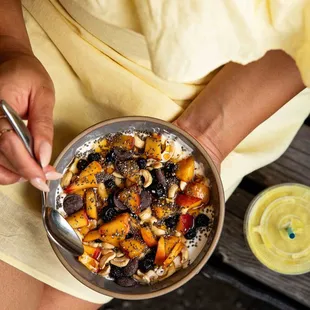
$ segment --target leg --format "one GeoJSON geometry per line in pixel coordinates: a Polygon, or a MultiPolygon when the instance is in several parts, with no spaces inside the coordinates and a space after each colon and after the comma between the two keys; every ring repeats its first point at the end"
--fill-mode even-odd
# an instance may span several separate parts
{"type": "Polygon", "coordinates": [[[1,280],[0,291],[1,309],[6,310],[17,310],[21,309],[28,310],[35,310],[39,307],[41,300],[43,292],[44,284],[37,280],[24,273],[5,263],[0,260],[0,270],[1,280]]]}
{"type": "Polygon", "coordinates": [[[97,310],[101,305],[96,304],[92,303],[79,299],[67,294],[57,290],[47,285],[44,285],[43,297],[40,305],[39,310],[65,310],[69,309],[80,310],[97,310]]]}

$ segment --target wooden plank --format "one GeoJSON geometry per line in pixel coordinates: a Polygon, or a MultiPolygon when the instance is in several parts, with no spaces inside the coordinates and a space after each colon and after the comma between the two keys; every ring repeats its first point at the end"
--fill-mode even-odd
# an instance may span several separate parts
{"type": "Polygon", "coordinates": [[[287,182],[295,182],[304,184],[310,186],[310,126],[303,125],[288,150],[275,162],[252,173],[248,176],[246,178],[255,182],[262,186],[267,187],[277,184],[287,182]]]}
{"type": "Polygon", "coordinates": [[[258,262],[248,247],[244,238],[243,231],[243,219],[244,213],[253,196],[237,188],[237,190],[228,201],[224,227],[220,241],[215,254],[223,256],[223,262],[262,283],[284,294],[300,303],[310,307],[310,285],[310,274],[295,276],[286,276],[275,273],[265,267],[258,262]]]}

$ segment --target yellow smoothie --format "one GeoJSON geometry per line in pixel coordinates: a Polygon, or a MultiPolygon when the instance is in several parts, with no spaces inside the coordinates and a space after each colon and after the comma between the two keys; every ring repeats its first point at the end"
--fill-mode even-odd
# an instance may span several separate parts
{"type": "Polygon", "coordinates": [[[244,228],[245,236],[252,251],[260,262],[272,270],[284,274],[296,275],[306,273],[310,271],[310,188],[306,186],[298,184],[282,184],[270,188],[264,191],[255,198],[249,207],[245,217],[244,228]]]}

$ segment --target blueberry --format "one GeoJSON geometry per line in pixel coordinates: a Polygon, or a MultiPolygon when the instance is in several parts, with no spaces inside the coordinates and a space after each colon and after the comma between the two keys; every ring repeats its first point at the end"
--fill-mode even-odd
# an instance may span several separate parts
{"type": "Polygon", "coordinates": [[[112,150],[108,152],[106,156],[106,161],[109,162],[114,162],[116,158],[115,154],[113,150],[112,150]]]}
{"type": "Polygon", "coordinates": [[[102,243],[102,240],[100,239],[96,239],[95,242],[102,243]]]}
{"type": "Polygon", "coordinates": [[[165,220],[165,224],[168,228],[173,229],[175,228],[179,219],[179,215],[175,215],[175,216],[170,217],[165,220]]]}
{"type": "Polygon", "coordinates": [[[101,213],[101,217],[104,222],[106,223],[111,221],[118,213],[113,207],[107,206],[108,207],[104,207],[101,213]]]}
{"type": "Polygon", "coordinates": [[[113,278],[115,279],[120,278],[124,276],[123,269],[123,268],[118,267],[111,264],[110,266],[111,266],[110,274],[109,275],[113,278]]]}
{"type": "Polygon", "coordinates": [[[80,159],[77,164],[77,169],[80,171],[84,170],[88,165],[88,161],[84,159],[80,159]]]}
{"type": "Polygon", "coordinates": [[[196,228],[203,227],[207,227],[209,224],[210,220],[207,215],[203,214],[199,214],[196,218],[195,220],[195,224],[196,228]]]}
{"type": "Polygon", "coordinates": [[[114,196],[115,195],[111,194],[108,196],[108,206],[110,207],[114,207],[114,196]]]}
{"type": "Polygon", "coordinates": [[[110,179],[104,182],[104,183],[106,187],[106,188],[110,189],[114,187],[115,185],[115,183],[113,179],[110,179]]]}
{"type": "Polygon", "coordinates": [[[94,161],[100,161],[101,157],[102,156],[98,153],[90,153],[87,158],[88,162],[90,163],[94,161]]]}
{"type": "Polygon", "coordinates": [[[138,160],[137,158],[137,163],[140,169],[145,169],[147,164],[147,160],[143,158],[139,158],[138,160]]]}
{"type": "Polygon", "coordinates": [[[131,233],[129,233],[126,235],[126,239],[130,239],[134,237],[135,236],[131,233]]]}
{"type": "Polygon", "coordinates": [[[153,195],[159,198],[163,197],[164,195],[165,197],[166,192],[165,187],[162,185],[158,183],[155,183],[154,186],[150,187],[150,190],[153,195]]]}
{"type": "Polygon", "coordinates": [[[165,167],[165,172],[166,176],[173,176],[175,173],[177,169],[177,165],[173,163],[167,163],[165,167]]]}
{"type": "Polygon", "coordinates": [[[146,272],[154,268],[155,264],[154,266],[154,261],[153,259],[145,258],[143,260],[139,261],[139,268],[142,272],[146,272]]]}
{"type": "Polygon", "coordinates": [[[190,240],[195,238],[196,236],[196,229],[194,228],[190,228],[184,236],[187,240],[190,240]]]}

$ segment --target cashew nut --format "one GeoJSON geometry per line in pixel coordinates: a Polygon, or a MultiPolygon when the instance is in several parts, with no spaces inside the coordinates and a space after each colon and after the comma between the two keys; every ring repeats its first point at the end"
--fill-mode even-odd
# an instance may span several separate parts
{"type": "Polygon", "coordinates": [[[167,272],[164,275],[158,278],[159,281],[161,281],[169,277],[176,272],[176,269],[174,263],[172,262],[169,266],[167,270],[166,268],[167,272]]]}
{"type": "Polygon", "coordinates": [[[166,162],[171,159],[174,154],[175,150],[175,145],[173,141],[169,140],[168,139],[165,143],[165,149],[161,155],[162,161],[162,162],[166,162]]]}
{"type": "Polygon", "coordinates": [[[141,171],[140,169],[140,174],[142,175],[144,179],[144,183],[143,185],[145,188],[151,185],[153,180],[151,173],[147,170],[146,169],[142,169],[141,171]]]}
{"type": "Polygon", "coordinates": [[[145,143],[146,142],[141,139],[136,135],[134,137],[134,144],[137,148],[141,148],[140,149],[144,147],[145,143]]]}
{"type": "Polygon", "coordinates": [[[104,183],[99,183],[98,190],[97,190],[99,195],[102,200],[106,200],[108,197],[108,193],[107,191],[104,183]]]}
{"type": "Polygon", "coordinates": [[[139,269],[137,272],[138,273],[133,276],[138,282],[143,283],[150,284],[148,283],[153,282],[157,280],[158,276],[153,270],[149,270],[147,273],[143,274],[139,269]]]}
{"type": "Polygon", "coordinates": [[[114,245],[107,243],[103,243],[102,246],[103,249],[107,250],[110,249],[108,250],[114,249],[114,245]]]}
{"type": "Polygon", "coordinates": [[[188,266],[189,262],[189,254],[188,249],[185,245],[181,251],[181,263],[184,269],[185,268],[188,266]]]}
{"type": "Polygon", "coordinates": [[[151,158],[149,158],[148,160],[147,158],[147,162],[146,166],[148,167],[153,165],[156,161],[155,159],[151,158]]]}
{"type": "Polygon", "coordinates": [[[75,158],[70,166],[69,170],[74,174],[77,174],[79,170],[78,171],[77,164],[79,162],[79,158],[75,158]]]}
{"type": "Polygon", "coordinates": [[[111,270],[111,266],[109,265],[106,266],[98,273],[100,276],[105,277],[109,275],[111,270]]]}
{"type": "Polygon", "coordinates": [[[115,185],[120,188],[124,188],[124,184],[123,179],[115,177],[115,181],[114,179],[115,183],[115,185]]]}
{"type": "Polygon", "coordinates": [[[180,182],[180,187],[181,191],[184,191],[185,187],[186,187],[187,183],[183,181],[180,182]]]}
{"type": "Polygon", "coordinates": [[[165,235],[166,231],[165,233],[165,230],[163,230],[153,225],[151,227],[152,232],[157,236],[161,236],[165,235]]]}
{"type": "Polygon", "coordinates": [[[168,197],[172,199],[174,199],[178,190],[179,190],[179,188],[177,184],[172,184],[169,189],[168,192],[168,197]]]}
{"type": "Polygon", "coordinates": [[[118,267],[123,267],[127,266],[128,262],[129,264],[130,259],[124,256],[122,257],[116,257],[111,260],[111,264],[112,264],[118,267]]]}
{"type": "Polygon", "coordinates": [[[124,178],[121,174],[115,171],[112,173],[113,176],[117,178],[122,179],[124,178]]]}
{"type": "Polygon", "coordinates": [[[174,264],[176,269],[180,269],[182,266],[181,260],[180,256],[177,256],[173,261],[174,264]]]}
{"type": "Polygon", "coordinates": [[[122,251],[117,251],[116,253],[116,257],[119,258],[124,256],[124,253],[120,252],[122,251]]]}
{"type": "Polygon", "coordinates": [[[163,164],[160,162],[155,162],[152,167],[155,169],[159,169],[163,167],[163,164]]]}
{"type": "Polygon", "coordinates": [[[72,179],[73,175],[73,173],[69,170],[68,169],[62,178],[60,184],[62,188],[66,188],[70,183],[72,179]]]}
{"type": "Polygon", "coordinates": [[[150,207],[147,208],[139,214],[139,216],[141,220],[141,221],[145,222],[149,220],[150,219],[152,215],[152,211],[150,207]]]}
{"type": "Polygon", "coordinates": [[[114,259],[116,255],[114,251],[112,250],[102,250],[102,255],[103,255],[101,259],[100,260],[99,264],[100,268],[102,268],[109,262],[114,259]]]}

